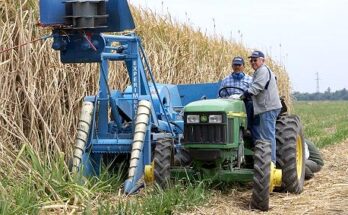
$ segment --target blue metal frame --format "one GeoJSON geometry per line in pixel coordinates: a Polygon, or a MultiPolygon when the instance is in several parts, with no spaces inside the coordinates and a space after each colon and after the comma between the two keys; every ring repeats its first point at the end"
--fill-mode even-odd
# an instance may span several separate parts
{"type": "Polygon", "coordinates": [[[142,177],[145,165],[151,164],[151,145],[161,138],[170,137],[176,140],[176,148],[180,151],[180,144],[183,134],[183,106],[190,102],[204,98],[215,98],[219,84],[180,85],[156,84],[152,72],[138,36],[132,34],[121,36],[100,34],[105,31],[119,31],[135,26],[126,0],[109,0],[107,4],[107,10],[110,18],[106,29],[68,29],[63,23],[65,11],[62,0],[40,0],[40,12],[41,24],[53,27],[53,40],[52,48],[59,51],[62,63],[86,63],[99,62],[100,69],[99,91],[97,95],[85,97],[85,101],[91,101],[94,105],[93,118],[85,151],[82,157],[81,168],[86,176],[96,175],[100,173],[103,154],[130,154],[132,149],[134,125],[139,100],[148,100],[151,104],[151,118],[146,133],[142,152],[134,178],[125,182],[125,193],[131,193],[137,189],[137,181],[142,177]],[[110,61],[121,61],[125,63],[131,84],[124,92],[110,89],[108,82],[110,61]],[[111,117],[109,118],[109,110],[111,110],[111,117]]]}
{"type": "MultiPolygon", "coordinates": [[[[176,112],[169,112],[168,108],[161,102],[165,99],[169,100],[169,96],[166,85],[162,85],[158,88],[156,84],[147,80],[147,75],[154,81],[151,69],[148,65],[144,51],[140,50],[141,44],[140,39],[134,34],[126,36],[100,35],[105,42],[104,50],[100,55],[101,60],[100,67],[100,90],[97,96],[89,96],[84,99],[95,103],[95,115],[93,118],[90,139],[88,142],[85,153],[82,160],[82,164],[85,175],[98,175],[100,171],[101,159],[104,153],[112,154],[127,153],[131,153],[134,124],[130,123],[135,121],[137,107],[139,101],[144,99],[150,101],[152,105],[151,112],[151,119],[147,131],[144,143],[142,156],[140,160],[137,168],[135,177],[130,181],[126,181],[125,188],[126,193],[133,192],[136,188],[137,181],[143,174],[145,165],[149,165],[152,161],[151,154],[151,144],[155,142],[151,137],[151,128],[156,128],[161,131],[176,139],[180,142],[178,135],[182,133],[182,129],[175,129],[170,121],[176,121],[183,122],[182,117],[176,112]],[[109,61],[124,61],[131,81],[131,84],[124,93],[110,90],[108,82],[109,71],[108,66],[109,61]],[[121,123],[128,119],[132,128],[125,129],[121,123]],[[111,108],[111,119],[109,122],[108,113],[111,108]],[[116,43],[121,45],[115,47],[111,45],[116,43]],[[144,65],[148,66],[146,71],[144,65]],[[160,94],[167,91],[167,94],[160,94]]],[[[71,63],[75,58],[79,62],[79,57],[68,59],[71,63]]],[[[176,100],[181,107],[180,97],[176,100]]],[[[175,87],[172,84],[171,88],[175,87]]]]}
{"type": "Polygon", "coordinates": [[[215,98],[218,86],[218,83],[191,85],[175,85],[155,84],[151,69],[148,65],[144,52],[141,47],[141,40],[134,34],[126,36],[100,35],[105,41],[105,46],[104,50],[101,54],[100,73],[100,91],[96,100],[94,96],[84,98],[89,101],[97,102],[98,115],[93,118],[93,124],[98,126],[90,132],[92,137],[88,143],[87,152],[83,159],[82,164],[84,167],[85,175],[91,175],[98,174],[100,170],[101,158],[102,154],[107,153],[119,154],[120,153],[131,153],[133,132],[134,127],[125,130],[121,124],[127,117],[134,123],[139,100],[145,99],[151,102],[152,106],[151,111],[151,118],[144,143],[142,156],[139,162],[135,177],[130,181],[127,180],[125,184],[125,193],[132,193],[137,187],[137,182],[143,174],[145,165],[149,165],[152,161],[151,154],[151,144],[156,142],[155,136],[151,132],[151,128],[156,128],[164,133],[165,136],[169,136],[176,140],[179,146],[183,131],[183,119],[180,111],[183,107],[183,104],[203,98],[215,98]],[[108,83],[108,61],[124,61],[132,84],[123,93],[118,91],[110,91],[108,83]],[[108,121],[108,111],[111,107],[112,121],[108,121]],[[115,47],[110,45],[116,42],[121,45],[115,47]],[[147,81],[146,74],[150,77],[151,81],[147,81]]]}
{"type": "MultiPolygon", "coordinates": [[[[127,114],[125,115],[131,118],[131,122],[135,122],[135,117],[138,101],[144,99],[153,102],[150,92],[150,87],[146,77],[145,70],[143,66],[143,62],[139,54],[140,41],[138,37],[134,35],[126,36],[121,36],[101,35],[105,41],[105,50],[101,53],[100,76],[100,91],[97,97],[98,109],[98,116],[93,119],[93,124],[97,124],[97,129],[92,131],[91,134],[94,134],[89,143],[90,152],[90,156],[85,156],[81,164],[85,167],[85,175],[99,174],[100,168],[100,162],[101,154],[106,153],[130,153],[132,148],[132,133],[134,128],[124,130],[121,123],[125,120],[121,116],[120,111],[127,114]],[[108,62],[116,60],[125,62],[131,82],[131,94],[127,98],[126,94],[110,91],[108,83],[108,62]],[[110,123],[108,119],[108,109],[111,108],[112,118],[110,123]],[[121,45],[114,48],[111,44],[116,42],[121,45]],[[118,105],[123,103],[123,109],[118,105]],[[111,126],[115,129],[110,129],[111,126]]],[[[136,175],[132,181],[127,181],[125,188],[126,193],[131,193],[136,186],[137,181],[142,175],[144,170],[144,166],[151,163],[151,150],[150,129],[154,126],[158,127],[158,119],[153,107],[150,124],[147,131],[144,143],[143,153],[136,171],[136,175]]]]}

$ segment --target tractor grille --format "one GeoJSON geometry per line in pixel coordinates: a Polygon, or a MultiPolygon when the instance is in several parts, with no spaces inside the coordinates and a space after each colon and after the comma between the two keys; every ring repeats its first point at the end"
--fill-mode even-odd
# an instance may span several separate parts
{"type": "Polygon", "coordinates": [[[204,143],[209,144],[213,143],[218,144],[223,144],[227,142],[226,125],[224,124],[194,124],[190,125],[186,124],[184,130],[184,143],[204,143]]]}

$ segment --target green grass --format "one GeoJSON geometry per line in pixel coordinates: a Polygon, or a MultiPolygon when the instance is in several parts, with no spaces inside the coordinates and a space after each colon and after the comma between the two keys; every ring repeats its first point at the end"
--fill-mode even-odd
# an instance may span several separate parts
{"type": "MultiPolygon", "coordinates": [[[[127,201],[120,199],[116,202],[108,201],[101,202],[98,204],[97,211],[98,214],[149,214],[153,215],[172,214],[176,212],[182,212],[188,210],[190,207],[200,205],[207,199],[209,195],[209,191],[205,188],[205,184],[203,182],[195,184],[191,184],[183,186],[182,184],[177,184],[170,188],[164,191],[156,186],[154,189],[150,189],[142,190],[145,192],[132,197],[132,198],[127,201]]],[[[85,214],[95,214],[95,209],[86,207],[85,214]]]]}
{"type": "Polygon", "coordinates": [[[313,141],[318,147],[322,147],[333,144],[341,142],[348,138],[348,101],[307,101],[305,102],[294,102],[294,113],[300,116],[302,123],[304,127],[304,131],[305,137],[313,141]]]}
{"type": "Polygon", "coordinates": [[[40,157],[30,146],[26,145],[16,159],[19,162],[12,163],[0,170],[0,214],[52,214],[67,213],[71,212],[73,207],[77,212],[85,214],[171,214],[188,209],[194,205],[202,204],[209,195],[204,183],[200,182],[183,184],[177,183],[170,188],[164,191],[155,186],[140,190],[140,193],[130,196],[118,195],[119,191],[122,190],[124,179],[121,173],[110,174],[106,166],[98,178],[94,177],[88,179],[78,175],[71,175],[65,163],[63,154],[59,156],[50,163],[40,159],[40,157]],[[71,208],[63,212],[61,205],[71,208]]]}
{"type": "MultiPolygon", "coordinates": [[[[171,188],[164,191],[156,187],[143,189],[138,194],[130,196],[118,195],[124,181],[120,173],[111,174],[104,170],[99,178],[85,179],[78,175],[71,176],[65,163],[63,154],[58,155],[52,162],[48,162],[28,145],[24,145],[13,162],[2,168],[0,172],[0,214],[21,214],[70,213],[75,206],[75,212],[84,214],[170,214],[184,212],[195,206],[205,203],[209,198],[211,190],[208,183],[198,182],[183,184],[177,183],[171,188]],[[66,205],[69,209],[65,211],[56,208],[60,205],[66,205]]],[[[295,102],[294,107],[294,113],[300,115],[304,128],[305,136],[321,147],[341,142],[348,138],[348,102],[295,102]]]]}

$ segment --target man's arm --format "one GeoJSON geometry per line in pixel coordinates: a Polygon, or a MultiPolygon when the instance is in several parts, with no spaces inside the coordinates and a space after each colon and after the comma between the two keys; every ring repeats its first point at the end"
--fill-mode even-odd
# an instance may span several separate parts
{"type": "Polygon", "coordinates": [[[256,71],[253,77],[253,81],[251,85],[248,90],[249,93],[253,95],[257,95],[266,88],[264,87],[269,79],[269,74],[265,66],[264,66],[257,71],[256,71]]]}

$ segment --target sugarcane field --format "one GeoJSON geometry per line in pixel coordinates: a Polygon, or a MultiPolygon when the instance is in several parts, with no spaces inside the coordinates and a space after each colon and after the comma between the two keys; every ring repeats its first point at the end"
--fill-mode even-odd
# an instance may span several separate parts
{"type": "Polygon", "coordinates": [[[345,22],[347,2],[339,0],[326,1],[270,0],[261,2],[237,0],[232,1],[104,0],[0,0],[0,214],[226,214],[348,214],[348,89],[344,65],[347,48],[348,26],[345,22]]]}

